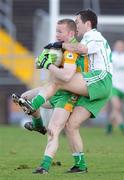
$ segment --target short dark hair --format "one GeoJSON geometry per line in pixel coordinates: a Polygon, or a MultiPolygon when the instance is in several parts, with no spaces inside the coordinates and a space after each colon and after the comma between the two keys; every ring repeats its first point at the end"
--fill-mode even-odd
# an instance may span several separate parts
{"type": "Polygon", "coordinates": [[[92,26],[92,30],[93,28],[97,28],[97,15],[95,14],[96,13],[89,9],[86,10],[83,10],[76,13],[76,15],[80,15],[81,17],[82,22],[86,23],[84,22],[89,21],[90,21],[92,26]]]}
{"type": "Polygon", "coordinates": [[[77,30],[75,21],[71,19],[62,19],[58,21],[57,24],[67,24],[67,25],[69,29],[70,30],[75,31],[75,34],[77,30]]]}

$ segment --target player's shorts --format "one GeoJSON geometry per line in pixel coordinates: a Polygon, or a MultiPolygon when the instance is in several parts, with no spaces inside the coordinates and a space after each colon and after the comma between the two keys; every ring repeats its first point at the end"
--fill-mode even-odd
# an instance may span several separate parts
{"type": "Polygon", "coordinates": [[[120,90],[114,87],[112,89],[112,96],[110,97],[115,97],[116,96],[123,100],[124,100],[124,92],[123,92],[120,90]]]}
{"type": "Polygon", "coordinates": [[[97,70],[97,71],[90,72],[86,73],[83,73],[83,76],[87,83],[89,95],[89,97],[80,96],[75,106],[82,106],[90,112],[91,112],[91,117],[93,118],[97,116],[97,115],[105,104],[106,104],[109,99],[111,95],[112,85],[112,76],[111,74],[104,71],[97,70]]]}
{"type": "Polygon", "coordinates": [[[72,112],[74,107],[75,107],[75,104],[78,98],[78,96],[70,92],[63,90],[58,90],[56,94],[49,99],[49,101],[53,108],[62,108],[70,112],[72,112]]]}

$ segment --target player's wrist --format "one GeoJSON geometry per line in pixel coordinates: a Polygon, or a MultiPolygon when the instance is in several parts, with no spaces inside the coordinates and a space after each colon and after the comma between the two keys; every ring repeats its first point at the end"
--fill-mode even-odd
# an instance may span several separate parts
{"type": "Polygon", "coordinates": [[[51,66],[52,65],[54,64],[50,63],[49,63],[46,68],[49,70],[50,70],[51,66]]]}

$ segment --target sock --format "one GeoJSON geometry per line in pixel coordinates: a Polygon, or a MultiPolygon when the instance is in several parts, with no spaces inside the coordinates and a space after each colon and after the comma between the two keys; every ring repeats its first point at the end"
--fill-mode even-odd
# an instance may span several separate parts
{"type": "Polygon", "coordinates": [[[32,117],[33,127],[38,128],[44,127],[43,126],[43,122],[41,117],[37,118],[32,117]]]}
{"type": "Polygon", "coordinates": [[[119,126],[119,128],[120,128],[123,133],[124,131],[124,124],[122,122],[119,126]]]}
{"type": "Polygon", "coordinates": [[[39,95],[38,95],[34,97],[31,102],[32,106],[35,110],[39,109],[40,106],[45,103],[45,98],[43,96],[39,95]]]}
{"type": "Polygon", "coordinates": [[[46,170],[48,171],[52,163],[53,158],[49,156],[45,155],[41,164],[41,168],[42,167],[46,170]]]}
{"type": "Polygon", "coordinates": [[[75,161],[75,165],[77,168],[78,166],[80,170],[81,168],[81,170],[87,167],[86,165],[85,156],[84,158],[84,153],[80,152],[78,153],[73,153],[73,156],[75,161]]]}
{"type": "Polygon", "coordinates": [[[110,134],[112,131],[113,126],[112,125],[110,122],[107,126],[107,128],[106,133],[110,134]]]}

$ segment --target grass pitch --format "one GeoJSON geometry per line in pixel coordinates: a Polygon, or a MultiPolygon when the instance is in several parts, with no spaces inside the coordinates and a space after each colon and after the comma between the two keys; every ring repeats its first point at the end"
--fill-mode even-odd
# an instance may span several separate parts
{"type": "Polygon", "coordinates": [[[61,136],[60,141],[60,147],[55,158],[55,161],[61,160],[62,166],[52,166],[49,174],[45,175],[36,174],[32,174],[32,170],[38,166],[42,157],[44,150],[46,142],[46,136],[41,135],[36,132],[30,132],[25,130],[21,128],[13,127],[0,127],[0,180],[41,180],[39,179],[48,180],[71,180],[77,179],[86,180],[124,180],[124,134],[116,130],[113,135],[108,135],[110,136],[105,135],[104,129],[96,128],[81,128],[81,134],[84,139],[85,151],[86,158],[88,165],[88,173],[84,174],[66,174],[65,171],[74,164],[70,152],[67,141],[65,136],[61,136]]]}

